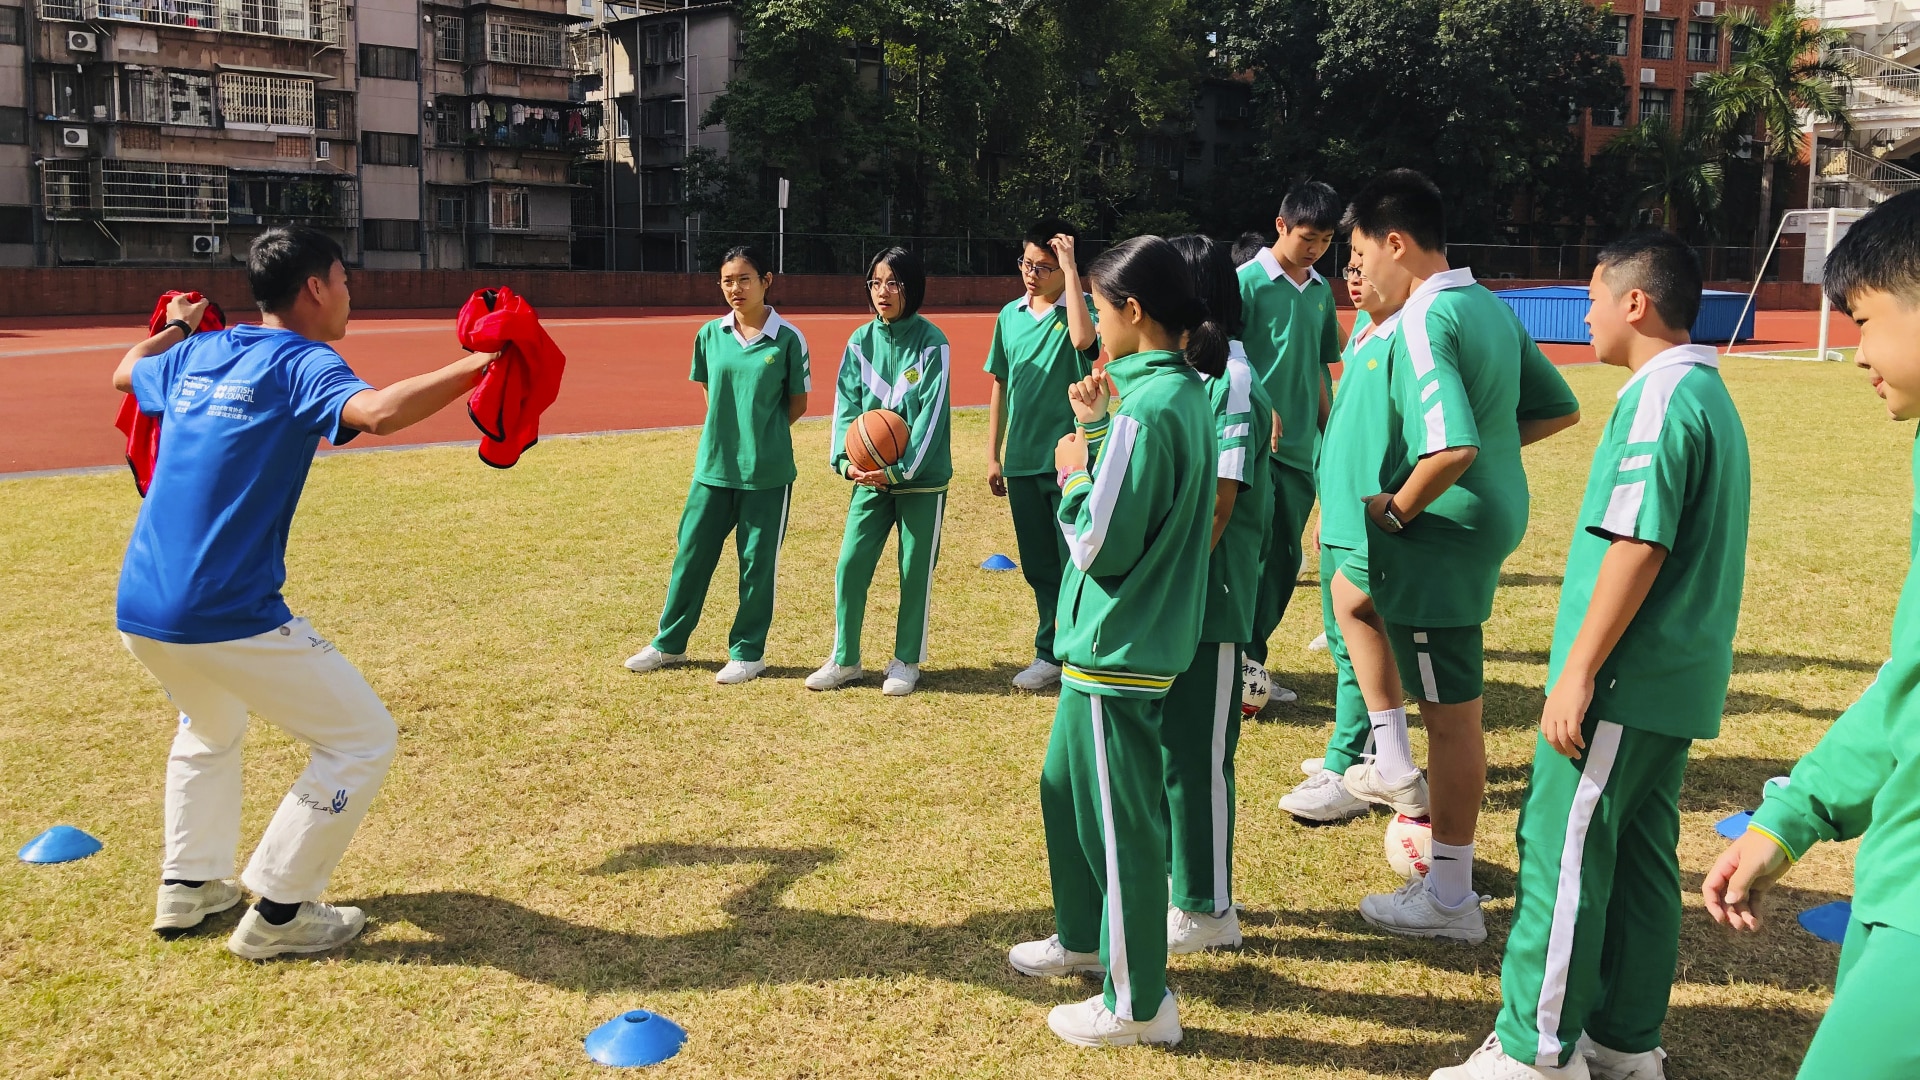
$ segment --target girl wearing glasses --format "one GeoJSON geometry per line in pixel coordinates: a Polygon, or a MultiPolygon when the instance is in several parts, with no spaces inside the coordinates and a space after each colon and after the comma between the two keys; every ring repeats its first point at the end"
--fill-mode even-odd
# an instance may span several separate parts
{"type": "Polygon", "coordinates": [[[776,564],[786,527],[796,469],[789,426],[805,413],[810,385],[809,355],[805,337],[764,302],[772,280],[765,257],[750,247],[734,247],[723,256],[719,281],[731,311],[700,328],[694,343],[690,380],[703,384],[708,406],[690,489],[679,528],[677,550],[656,637],[624,666],[641,673],[686,661],[687,641],[697,625],[727,534],[734,533],[739,554],[739,606],[729,634],[729,661],[715,677],[720,684],[744,683],[764,673],[766,640],[773,612],[776,564]]]}
{"type": "Polygon", "coordinates": [[[810,690],[830,690],[861,679],[860,651],[867,592],[889,533],[898,530],[899,603],[893,656],[885,670],[883,694],[902,697],[915,689],[926,654],[933,571],[938,557],[947,491],[952,472],[950,454],[949,341],[942,331],[918,313],[925,294],[925,272],[917,254],[894,246],[875,255],[867,274],[868,302],[876,317],[853,333],[839,367],[831,458],[832,467],[854,485],[835,581],[836,629],[832,656],[805,681],[810,690]],[[875,408],[898,412],[908,426],[907,449],[896,464],[870,473],[853,467],[844,447],[848,428],[856,417],[875,408]]]}

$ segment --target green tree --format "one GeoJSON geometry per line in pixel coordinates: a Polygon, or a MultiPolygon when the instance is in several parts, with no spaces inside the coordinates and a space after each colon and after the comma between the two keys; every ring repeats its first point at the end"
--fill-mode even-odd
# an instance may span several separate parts
{"type": "Polygon", "coordinates": [[[1716,225],[1724,184],[1723,147],[1711,129],[1695,122],[1678,132],[1666,117],[1650,116],[1609,143],[1603,153],[1624,163],[1627,193],[1631,207],[1659,209],[1663,228],[1680,235],[1710,234],[1716,225]]]}
{"type": "Polygon", "coordinates": [[[1850,73],[1831,51],[1847,42],[1845,31],[1821,26],[1791,3],[1780,3],[1765,15],[1755,8],[1735,7],[1718,20],[1728,31],[1732,54],[1729,69],[1709,76],[1703,88],[1711,102],[1710,119],[1717,130],[1730,137],[1757,124],[1765,165],[1760,171],[1760,209],[1752,243],[1756,249],[1766,247],[1774,216],[1774,194],[1779,166],[1801,161],[1807,136],[1801,117],[1808,114],[1845,127],[1848,123],[1844,89],[1850,73]]]}

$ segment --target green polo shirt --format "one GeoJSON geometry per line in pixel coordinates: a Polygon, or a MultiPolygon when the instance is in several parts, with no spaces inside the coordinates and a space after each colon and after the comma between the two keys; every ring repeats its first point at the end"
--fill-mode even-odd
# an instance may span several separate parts
{"type": "Polygon", "coordinates": [[[1381,464],[1388,454],[1388,429],[1387,360],[1395,326],[1375,327],[1366,313],[1361,311],[1342,357],[1342,374],[1335,391],[1316,463],[1316,481],[1320,510],[1320,542],[1325,545],[1352,550],[1364,550],[1367,540],[1363,500],[1380,492],[1381,464]]]}
{"type": "Polygon", "coordinates": [[[1748,448],[1741,419],[1719,373],[1714,348],[1692,345],[1669,349],[1650,360],[1624,385],[1596,450],[1567,562],[1553,640],[1547,686],[1550,693],[1585,619],[1603,559],[1616,537],[1656,543],[1668,552],[1647,597],[1597,675],[1590,712],[1602,719],[1678,738],[1707,739],[1718,735],[1732,666],[1733,644],[1743,589],[1750,498],[1748,448]]]}
{"type": "MultiPolygon", "coordinates": [[[[1074,416],[1067,394],[1068,385],[1090,374],[1092,361],[1098,354],[1098,343],[1084,352],[1073,347],[1067,323],[1067,298],[1064,294],[1051,306],[1035,313],[1024,296],[1003,307],[996,321],[985,370],[1005,386],[1003,474],[1010,477],[1054,473],[1054,451],[1059,439],[1075,430],[1074,416]]],[[[1091,317],[1095,312],[1091,296],[1081,296],[1091,317]]]]}
{"type": "Polygon", "coordinates": [[[1318,407],[1326,367],[1340,360],[1341,337],[1333,291],[1327,281],[1313,270],[1304,284],[1296,284],[1283,270],[1271,249],[1265,249],[1238,270],[1245,328],[1244,340],[1247,356],[1280,417],[1282,431],[1276,462],[1311,473],[1319,440],[1318,407]]]}
{"type": "Polygon", "coordinates": [[[797,476],[788,415],[788,398],[810,391],[809,351],[804,336],[771,309],[760,332],[743,337],[731,312],[702,326],[694,341],[690,380],[706,385],[708,407],[696,458],[693,480],[712,486],[751,490],[778,488],[793,483],[797,476]]]}
{"type": "Polygon", "coordinates": [[[1215,477],[1236,481],[1239,489],[1228,523],[1209,557],[1208,590],[1200,641],[1246,644],[1253,634],[1254,609],[1274,514],[1273,475],[1269,462],[1273,408],[1249,363],[1242,342],[1232,341],[1226,370],[1221,377],[1206,380],[1214,415],[1218,450],[1215,477]]]}

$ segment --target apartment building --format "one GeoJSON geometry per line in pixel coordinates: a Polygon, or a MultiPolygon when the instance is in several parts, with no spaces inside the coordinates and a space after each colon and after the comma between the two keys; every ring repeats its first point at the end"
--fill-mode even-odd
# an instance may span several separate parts
{"type": "Polygon", "coordinates": [[[1715,18],[1728,6],[1720,0],[1613,0],[1606,17],[1612,52],[1624,72],[1618,101],[1607,107],[1591,109],[1577,124],[1585,155],[1590,158],[1624,130],[1652,116],[1678,124],[1689,118],[1689,111],[1705,107],[1705,97],[1694,88],[1709,75],[1728,66],[1731,44],[1715,18]]]}
{"type": "Polygon", "coordinates": [[[1810,203],[1816,207],[1870,208],[1889,197],[1920,186],[1920,0],[1815,0],[1807,9],[1826,26],[1846,30],[1850,43],[1840,53],[1853,75],[1847,91],[1847,106],[1853,123],[1848,131],[1823,123],[1812,129],[1814,167],[1810,203]]]}

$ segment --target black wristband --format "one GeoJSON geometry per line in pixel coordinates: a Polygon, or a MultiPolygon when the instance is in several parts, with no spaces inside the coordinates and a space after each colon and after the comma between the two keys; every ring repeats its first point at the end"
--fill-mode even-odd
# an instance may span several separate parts
{"type": "Polygon", "coordinates": [[[183,338],[191,337],[194,331],[189,325],[182,320],[178,319],[170,319],[164,324],[162,329],[169,327],[177,327],[181,330],[183,338]]]}

